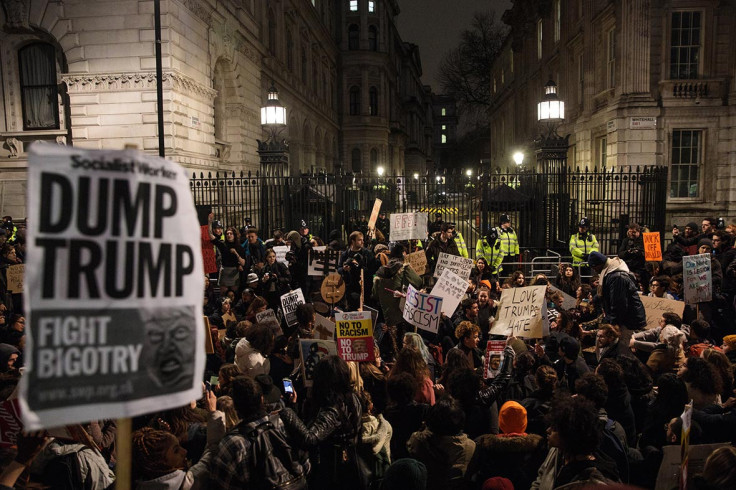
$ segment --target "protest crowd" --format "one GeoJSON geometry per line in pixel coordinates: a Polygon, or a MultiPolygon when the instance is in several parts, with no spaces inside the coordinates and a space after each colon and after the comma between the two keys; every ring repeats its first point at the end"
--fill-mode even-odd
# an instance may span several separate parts
{"type": "MultiPolygon", "coordinates": [[[[307,221],[264,238],[254,226],[233,227],[210,215],[203,232],[203,246],[217,270],[203,278],[204,309],[210,336],[201,399],[182,407],[133,419],[132,474],[135,489],[507,489],[554,489],[617,485],[654,489],[669,454],[679,455],[684,424],[690,446],[712,444],[691,484],[698,489],[736,488],[736,422],[734,374],[736,359],[736,227],[708,218],[675,230],[659,261],[647,260],[641,227],[631,224],[616,256],[601,255],[586,217],[570,240],[570,261],[545,274],[526,277],[519,267],[519,243],[508,215],[479,240],[473,258],[453,223],[423,218],[424,237],[405,239],[383,212],[372,223],[362,218],[324,238],[311,235],[307,221]],[[697,277],[708,275],[710,282],[694,289],[697,301],[688,301],[690,256],[699,256],[697,277]]],[[[3,448],[0,488],[26,488],[32,481],[53,488],[114,488],[116,461],[116,420],[94,420],[53,434],[19,434],[16,446],[3,448]]],[[[6,217],[0,231],[0,335],[0,376],[4,402],[12,400],[22,373],[25,340],[22,293],[8,289],[9,269],[25,262],[25,230],[6,217]]],[[[662,488],[678,487],[677,477],[662,488]]]]}

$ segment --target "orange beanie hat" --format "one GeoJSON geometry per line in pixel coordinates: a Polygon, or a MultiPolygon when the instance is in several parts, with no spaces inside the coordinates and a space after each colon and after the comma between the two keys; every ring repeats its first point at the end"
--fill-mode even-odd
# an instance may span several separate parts
{"type": "Polygon", "coordinates": [[[516,401],[507,401],[501,408],[499,412],[499,427],[502,433],[525,433],[527,426],[527,410],[516,401]]]}

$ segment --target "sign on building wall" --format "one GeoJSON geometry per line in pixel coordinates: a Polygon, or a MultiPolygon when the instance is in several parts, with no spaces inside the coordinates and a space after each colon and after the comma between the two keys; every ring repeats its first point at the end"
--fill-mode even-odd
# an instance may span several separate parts
{"type": "Polygon", "coordinates": [[[641,129],[656,129],[657,125],[656,123],[657,117],[630,117],[629,128],[634,130],[641,129]]]}

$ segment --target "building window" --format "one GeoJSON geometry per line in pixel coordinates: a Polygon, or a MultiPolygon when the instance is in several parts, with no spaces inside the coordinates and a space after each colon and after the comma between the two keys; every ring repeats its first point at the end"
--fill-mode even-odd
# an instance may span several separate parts
{"type": "Polygon", "coordinates": [[[699,170],[702,154],[702,130],[674,130],[672,134],[672,154],[670,174],[670,197],[677,198],[691,198],[698,197],[699,170]]]}
{"type": "Polygon", "coordinates": [[[442,144],[446,144],[447,142],[447,136],[446,134],[442,134],[441,137],[441,142],[442,144]]]}
{"type": "Polygon", "coordinates": [[[447,125],[443,124],[442,126],[441,124],[441,130],[444,131],[447,129],[447,125]]]}
{"type": "Polygon", "coordinates": [[[287,68],[291,71],[293,71],[293,66],[294,58],[293,54],[294,46],[293,37],[291,31],[287,29],[286,36],[287,60],[287,68]]]}
{"type": "Polygon", "coordinates": [[[578,55],[578,100],[578,104],[581,109],[583,108],[584,100],[584,96],[585,86],[584,81],[585,67],[583,61],[583,55],[582,53],[578,55]]]}
{"type": "Polygon", "coordinates": [[[492,81],[492,89],[494,94],[496,93],[497,89],[496,78],[494,77],[492,81]]]}
{"type": "Polygon", "coordinates": [[[349,7],[350,5],[350,11],[355,12],[359,11],[358,10],[358,0],[350,0],[349,7]]]}
{"type": "Polygon", "coordinates": [[[307,58],[306,49],[302,47],[301,54],[301,78],[303,83],[307,83],[307,58]]]}
{"type": "Polygon", "coordinates": [[[502,67],[500,77],[500,82],[502,86],[505,84],[505,71],[502,67]]]}
{"type": "Polygon", "coordinates": [[[275,16],[273,10],[269,9],[268,14],[268,38],[269,50],[272,54],[276,54],[276,38],[277,28],[275,16]]]}
{"type": "Polygon", "coordinates": [[[698,77],[699,65],[699,58],[701,42],[701,12],[672,12],[672,18],[670,60],[670,79],[695,79],[698,77]]]}
{"type": "Polygon", "coordinates": [[[510,73],[513,74],[514,72],[514,52],[512,48],[510,51],[509,61],[510,63],[510,73]]]}
{"type": "Polygon", "coordinates": [[[446,108],[443,107],[441,110],[441,116],[445,116],[447,115],[446,112],[446,108]]]}
{"type": "Polygon", "coordinates": [[[611,89],[615,87],[615,29],[612,28],[608,31],[607,36],[607,88],[611,89]]]}
{"type": "Polygon", "coordinates": [[[361,110],[360,107],[360,89],[356,86],[352,86],[349,91],[349,115],[360,115],[361,110]]]}
{"type": "Polygon", "coordinates": [[[374,13],[375,11],[375,1],[369,0],[368,5],[368,12],[370,13],[374,13]]]}
{"type": "Polygon", "coordinates": [[[555,0],[554,7],[554,42],[556,43],[560,41],[561,31],[561,4],[560,0],[555,0]]]}
{"type": "Polygon", "coordinates": [[[318,71],[317,62],[313,60],[313,67],[312,65],[313,70],[312,77],[313,85],[313,89],[316,93],[318,85],[318,71]]]}
{"type": "Polygon", "coordinates": [[[354,148],[351,153],[351,165],[353,173],[358,173],[362,171],[361,156],[361,152],[359,148],[354,148]]]}
{"type": "Polygon", "coordinates": [[[370,115],[374,116],[378,115],[378,91],[376,87],[371,87],[369,90],[369,105],[370,115]]]}
{"type": "Polygon", "coordinates": [[[537,23],[537,56],[540,61],[542,58],[543,28],[542,20],[540,19],[537,23]]]}
{"type": "Polygon", "coordinates": [[[607,137],[603,136],[596,139],[595,162],[596,166],[599,168],[605,167],[607,162],[607,137]]]}
{"type": "Polygon", "coordinates": [[[378,151],[376,148],[372,148],[370,152],[370,159],[371,169],[375,170],[378,164],[378,151]]]}
{"type": "Polygon", "coordinates": [[[377,51],[378,49],[378,34],[377,29],[375,26],[371,25],[370,27],[369,25],[369,49],[372,51],[377,51]]]}
{"type": "Polygon", "coordinates": [[[55,48],[51,45],[42,43],[35,43],[24,47],[19,52],[20,89],[21,93],[24,130],[43,129],[59,129],[58,99],[56,72],[55,48]]]}
{"type": "Polygon", "coordinates": [[[355,24],[351,24],[348,29],[348,50],[359,50],[359,26],[355,24]]]}

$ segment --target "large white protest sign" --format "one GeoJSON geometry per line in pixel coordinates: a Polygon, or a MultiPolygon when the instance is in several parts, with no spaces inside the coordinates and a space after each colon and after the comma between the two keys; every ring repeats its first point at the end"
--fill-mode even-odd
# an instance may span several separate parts
{"type": "Polygon", "coordinates": [[[201,397],[201,381],[204,368],[204,335],[202,283],[203,270],[198,221],[185,169],[174,163],[132,150],[118,151],[92,151],[63,146],[35,144],[31,147],[28,171],[28,226],[25,309],[29,323],[26,351],[26,374],[21,378],[20,397],[25,427],[30,430],[101,419],[127,417],[181,406],[201,397]]]}
{"type": "Polygon", "coordinates": [[[276,255],[276,261],[288,266],[289,265],[285,255],[290,251],[290,247],[285,245],[280,246],[273,246],[273,250],[276,255]]]}
{"type": "Polygon", "coordinates": [[[406,294],[406,300],[403,312],[403,318],[408,322],[418,328],[435,333],[438,331],[441,314],[442,298],[418,291],[410,284],[406,294]]]}
{"type": "Polygon", "coordinates": [[[256,321],[259,325],[268,326],[274,333],[275,338],[283,334],[283,332],[279,320],[276,316],[274,310],[270,308],[256,314],[256,321]]]}
{"type": "Polygon", "coordinates": [[[711,263],[710,254],[701,254],[683,257],[683,271],[684,293],[686,304],[694,304],[702,302],[710,302],[712,299],[712,286],[711,263]]]}
{"type": "Polygon", "coordinates": [[[549,333],[549,324],[546,312],[546,300],[545,296],[546,286],[528,286],[530,287],[511,288],[503,290],[496,318],[490,331],[491,334],[507,336],[511,335],[521,338],[541,338],[549,333]]]}
{"type": "Polygon", "coordinates": [[[469,279],[473,263],[472,259],[441,252],[439,256],[437,262],[434,274],[434,277],[441,277],[443,271],[447,268],[462,278],[466,281],[469,279]]]}
{"type": "Polygon", "coordinates": [[[427,239],[427,213],[395,213],[390,215],[390,231],[391,240],[396,241],[416,239],[427,239]]]}
{"type": "Polygon", "coordinates": [[[658,328],[660,319],[663,313],[670,312],[675,313],[679,316],[682,317],[684,311],[685,303],[681,301],[663,298],[650,297],[641,295],[640,298],[645,309],[647,324],[645,328],[648,329],[658,328]]]}
{"type": "Polygon", "coordinates": [[[441,311],[450,318],[453,314],[467,290],[468,286],[468,282],[450,270],[446,269],[431,291],[431,295],[440,297],[443,299],[441,307],[441,311]]]}
{"type": "Polygon", "coordinates": [[[304,304],[305,302],[304,296],[301,288],[299,288],[281,296],[281,302],[285,320],[287,325],[291,326],[297,324],[296,313],[296,309],[299,304],[304,304]]]}

